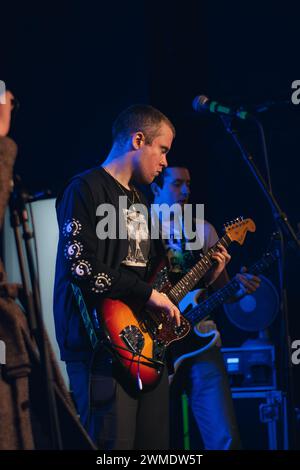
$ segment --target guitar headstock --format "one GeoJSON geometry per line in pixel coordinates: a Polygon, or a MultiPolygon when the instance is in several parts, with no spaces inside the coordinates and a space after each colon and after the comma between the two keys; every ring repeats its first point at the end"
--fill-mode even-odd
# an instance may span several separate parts
{"type": "Polygon", "coordinates": [[[249,219],[243,219],[243,217],[239,217],[229,223],[225,224],[224,228],[227,235],[230,239],[231,241],[235,241],[239,243],[241,245],[243,245],[246,235],[248,231],[253,232],[255,232],[256,228],[256,226],[253,220],[248,218],[249,219]]]}

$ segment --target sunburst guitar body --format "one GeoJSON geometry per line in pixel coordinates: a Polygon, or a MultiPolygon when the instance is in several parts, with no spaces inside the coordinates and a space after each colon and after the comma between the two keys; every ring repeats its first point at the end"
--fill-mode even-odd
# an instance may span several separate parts
{"type": "MultiPolygon", "coordinates": [[[[166,349],[169,345],[186,337],[192,332],[193,328],[190,322],[181,314],[181,327],[176,326],[173,320],[166,313],[159,311],[147,311],[142,305],[138,305],[134,298],[128,301],[114,300],[106,298],[101,303],[97,309],[97,314],[106,337],[115,356],[127,372],[129,377],[136,382],[139,389],[153,386],[160,378],[164,365],[164,360],[166,349]]],[[[235,241],[242,245],[248,231],[255,232],[255,225],[253,220],[240,218],[225,226],[225,234],[208,252],[205,256],[201,257],[194,267],[178,282],[173,287],[169,281],[165,270],[159,273],[160,285],[156,288],[167,295],[173,303],[177,305],[208,271],[215,263],[212,257],[213,253],[218,250],[218,245],[222,244],[226,249],[231,242],[235,241]]],[[[207,341],[212,341],[210,336],[207,341]]]]}

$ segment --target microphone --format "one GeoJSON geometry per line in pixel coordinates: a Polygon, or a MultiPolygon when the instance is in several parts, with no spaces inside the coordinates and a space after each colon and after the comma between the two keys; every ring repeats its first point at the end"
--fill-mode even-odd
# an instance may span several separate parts
{"type": "Polygon", "coordinates": [[[33,193],[34,194],[28,194],[27,197],[27,201],[30,202],[34,202],[39,200],[46,199],[52,196],[52,191],[48,189],[46,189],[46,190],[33,193]]]}
{"type": "Polygon", "coordinates": [[[48,189],[33,193],[30,193],[26,187],[25,187],[21,178],[20,175],[16,174],[14,176],[14,196],[21,199],[24,203],[34,202],[39,200],[46,199],[52,196],[52,192],[48,189]]]}
{"type": "Polygon", "coordinates": [[[210,100],[207,96],[203,95],[199,95],[194,98],[192,105],[193,109],[197,112],[202,113],[208,112],[222,115],[226,115],[230,117],[236,117],[243,120],[252,119],[252,116],[246,111],[240,109],[236,109],[225,106],[218,102],[210,100]]]}

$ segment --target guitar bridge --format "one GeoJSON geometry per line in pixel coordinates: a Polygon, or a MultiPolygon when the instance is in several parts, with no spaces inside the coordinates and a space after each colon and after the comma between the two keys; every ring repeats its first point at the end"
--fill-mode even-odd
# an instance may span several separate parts
{"type": "Polygon", "coordinates": [[[133,353],[137,355],[141,354],[141,352],[144,346],[144,338],[142,334],[139,329],[135,326],[133,325],[129,325],[123,329],[119,335],[127,346],[133,353]]]}

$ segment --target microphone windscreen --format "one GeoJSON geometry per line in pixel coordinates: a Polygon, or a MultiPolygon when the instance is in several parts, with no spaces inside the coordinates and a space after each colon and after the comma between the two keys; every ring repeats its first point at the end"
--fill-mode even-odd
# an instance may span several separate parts
{"type": "Polygon", "coordinates": [[[200,96],[196,96],[193,101],[192,106],[195,111],[198,112],[204,111],[204,106],[209,100],[209,98],[207,96],[203,95],[198,95],[200,96]]]}

